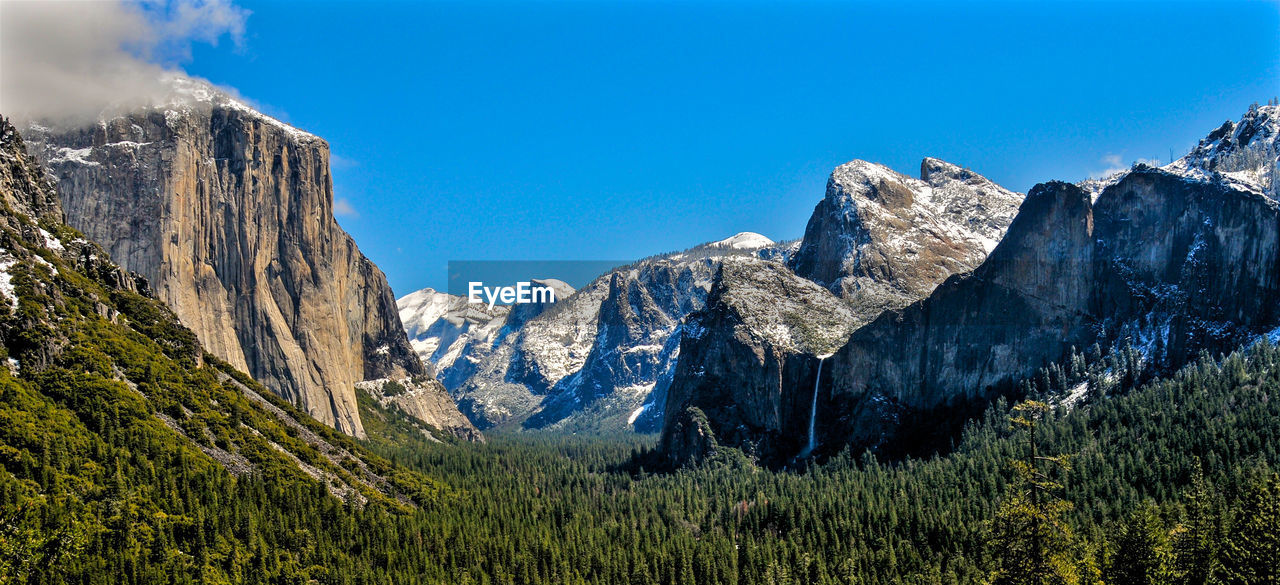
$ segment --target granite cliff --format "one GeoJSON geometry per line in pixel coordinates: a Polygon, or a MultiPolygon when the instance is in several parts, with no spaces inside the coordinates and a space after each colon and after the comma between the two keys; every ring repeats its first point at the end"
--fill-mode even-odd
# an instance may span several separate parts
{"type": "Polygon", "coordinates": [[[965,168],[930,157],[921,163],[920,179],[910,178],[877,164],[856,160],[837,167],[830,176],[824,198],[815,207],[797,251],[774,262],[764,261],[725,263],[717,276],[705,309],[691,316],[680,343],[681,360],[665,400],[662,448],[678,462],[704,458],[713,444],[731,445],[768,464],[782,464],[798,452],[812,449],[809,424],[814,420],[816,364],[840,347],[852,332],[886,310],[899,308],[926,296],[948,276],[978,267],[1007,229],[1022,197],[965,168]]]}
{"type": "MultiPolygon", "coordinates": [[[[806,447],[831,452],[848,446],[903,453],[944,443],[967,417],[980,413],[994,396],[1016,394],[1018,383],[1050,364],[1063,362],[1072,352],[1096,346],[1104,353],[1132,347],[1154,371],[1167,373],[1203,352],[1229,351],[1280,325],[1280,213],[1274,197],[1276,106],[1253,109],[1240,123],[1226,123],[1183,159],[1161,169],[1140,165],[1113,177],[1081,186],[1058,182],[1037,185],[1026,198],[998,246],[976,268],[951,275],[923,299],[887,311],[857,328],[831,358],[767,362],[735,359],[728,378],[682,392],[684,404],[696,406],[686,420],[668,424],[662,444],[675,463],[700,459],[707,447],[722,444],[750,450],[764,462],[780,464],[807,453],[806,447]],[[814,401],[809,421],[816,440],[805,446],[799,421],[753,426],[740,407],[765,401],[786,405],[793,414],[806,398],[814,401]],[[751,381],[776,369],[782,382],[780,398],[772,387],[762,392],[751,381]],[[706,408],[707,397],[719,394],[725,399],[719,408],[706,408]]],[[[792,263],[822,283],[848,295],[844,282],[865,274],[836,268],[865,266],[858,261],[840,264],[839,248],[826,243],[825,252],[792,263]]],[[[908,195],[880,180],[880,191],[908,195]]],[[[841,236],[835,242],[859,240],[841,236]]]]}
{"type": "Polygon", "coordinates": [[[98,124],[75,128],[33,125],[29,148],[55,175],[70,224],[104,245],[123,267],[147,276],[159,298],[168,304],[209,350],[323,422],[354,436],[364,435],[356,404],[356,381],[424,375],[402,328],[394,298],[382,272],[366,258],[334,219],[328,143],[265,115],[201,81],[175,77],[169,103],[101,120],[98,124]]]}
{"type": "Polygon", "coordinates": [[[800,247],[788,264],[798,275],[811,279],[849,301],[858,316],[868,321],[884,310],[900,308],[926,295],[950,275],[969,271],[978,266],[995,246],[1011,222],[1023,197],[965,168],[933,158],[922,160],[919,180],[900,174],[882,165],[856,160],[839,166],[830,174],[825,195],[812,212],[800,247]]]}

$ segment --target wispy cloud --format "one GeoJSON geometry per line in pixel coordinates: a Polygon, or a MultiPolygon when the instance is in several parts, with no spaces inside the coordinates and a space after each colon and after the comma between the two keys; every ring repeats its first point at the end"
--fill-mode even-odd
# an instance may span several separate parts
{"type": "Polygon", "coordinates": [[[1115,174],[1129,170],[1129,166],[1124,164],[1122,154],[1108,153],[1101,157],[1099,162],[1106,167],[1102,170],[1090,173],[1090,178],[1101,179],[1109,177],[1115,174]]]}
{"type": "Polygon", "coordinates": [[[355,168],[359,166],[359,162],[354,159],[330,152],[330,167],[334,169],[338,169],[342,170],[355,168]]]}
{"type": "Polygon", "coordinates": [[[0,112],[21,119],[87,121],[110,107],[129,108],[156,102],[168,92],[162,77],[179,71],[179,65],[190,60],[193,43],[217,43],[225,37],[240,46],[249,12],[228,0],[183,0],[128,2],[116,1],[94,2],[0,2],[0,112]]]}
{"type": "Polygon", "coordinates": [[[336,198],[334,201],[334,212],[335,216],[343,217],[358,218],[359,214],[358,212],[346,198],[336,198]]]}

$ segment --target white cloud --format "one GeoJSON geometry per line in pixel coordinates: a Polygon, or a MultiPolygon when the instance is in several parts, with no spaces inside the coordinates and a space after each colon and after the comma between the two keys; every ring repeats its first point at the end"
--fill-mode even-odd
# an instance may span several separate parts
{"type": "Polygon", "coordinates": [[[161,78],[167,73],[178,72],[178,65],[189,60],[193,42],[216,43],[226,36],[239,46],[249,13],[228,0],[185,0],[126,2],[118,1],[92,2],[56,2],[0,1],[0,112],[21,120],[38,119],[79,122],[95,119],[106,108],[134,108],[159,101],[168,91],[161,78]]]}
{"type": "Polygon", "coordinates": [[[346,198],[336,198],[334,201],[334,212],[335,216],[342,216],[355,218],[360,216],[358,212],[346,198]]]}
{"type": "Polygon", "coordinates": [[[330,167],[334,169],[350,169],[359,167],[359,162],[354,159],[330,152],[330,167]]]}
{"type": "Polygon", "coordinates": [[[1123,158],[1121,154],[1107,154],[1101,157],[1100,162],[1107,167],[1103,170],[1090,173],[1090,178],[1099,179],[1103,179],[1111,176],[1115,174],[1129,170],[1130,167],[1123,163],[1123,158]]]}

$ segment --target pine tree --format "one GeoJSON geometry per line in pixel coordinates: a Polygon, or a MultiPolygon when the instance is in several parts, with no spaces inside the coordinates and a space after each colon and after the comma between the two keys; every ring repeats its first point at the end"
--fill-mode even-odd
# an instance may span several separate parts
{"type": "Polygon", "coordinates": [[[1049,409],[1043,402],[1027,401],[1015,407],[1011,423],[1026,430],[1027,450],[1024,458],[1013,462],[1015,472],[1014,493],[1002,503],[991,525],[987,548],[994,557],[996,568],[991,577],[992,585],[1073,585],[1080,582],[1077,561],[1073,558],[1074,538],[1063,517],[1072,505],[1055,494],[1063,487],[1048,475],[1053,469],[1064,470],[1070,466],[1065,456],[1040,456],[1036,428],[1049,409]]]}
{"type": "Polygon", "coordinates": [[[1243,495],[1242,506],[1235,515],[1232,527],[1225,541],[1223,564],[1224,582],[1233,585],[1275,585],[1278,581],[1280,558],[1280,475],[1271,473],[1270,477],[1258,477],[1249,482],[1243,495]]]}
{"type": "Polygon", "coordinates": [[[1115,544],[1116,549],[1104,576],[1107,583],[1123,583],[1129,585],[1162,585],[1168,583],[1170,547],[1168,536],[1159,517],[1155,504],[1148,500],[1139,505],[1129,516],[1122,526],[1115,544]]]}
{"type": "Polygon", "coordinates": [[[1217,582],[1216,576],[1220,569],[1220,558],[1221,526],[1219,508],[1213,494],[1199,469],[1199,461],[1187,495],[1185,521],[1174,530],[1171,541],[1173,556],[1171,581],[1178,585],[1202,585],[1217,582]]]}

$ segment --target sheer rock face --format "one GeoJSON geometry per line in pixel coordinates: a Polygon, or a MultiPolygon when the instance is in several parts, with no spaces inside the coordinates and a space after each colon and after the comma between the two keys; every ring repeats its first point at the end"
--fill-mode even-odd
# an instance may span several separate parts
{"type": "Polygon", "coordinates": [[[358,380],[419,375],[424,372],[402,329],[394,298],[382,272],[363,255],[334,219],[328,143],[259,113],[205,86],[181,86],[175,102],[75,129],[33,127],[32,151],[56,175],[69,223],[105,245],[124,267],[147,276],[157,293],[197,335],[207,350],[248,372],[272,390],[302,406],[310,415],[348,434],[364,436],[354,393],[358,380]]]}
{"type": "Polygon", "coordinates": [[[1155,169],[1140,167],[1103,191],[1094,204],[1089,194],[1073,185],[1055,182],[1033,188],[1005,239],[977,271],[949,279],[928,298],[899,311],[887,313],[856,332],[829,362],[830,378],[822,385],[819,427],[826,441],[836,445],[879,446],[934,413],[980,404],[1049,363],[1064,359],[1072,348],[1133,343],[1151,362],[1169,368],[1181,366],[1204,350],[1215,352],[1233,348],[1280,322],[1280,221],[1275,204],[1260,194],[1236,190],[1221,184],[1200,182],[1155,169]]]}
{"type": "Polygon", "coordinates": [[[707,448],[721,442],[744,449],[748,454],[769,460],[778,454],[795,452],[805,445],[811,411],[815,372],[807,368],[818,356],[832,353],[848,336],[857,320],[847,304],[823,287],[792,273],[783,263],[753,258],[733,258],[722,261],[704,309],[689,316],[680,344],[681,357],[666,398],[661,449],[675,462],[692,461],[705,457],[707,448]]]}
{"type": "MultiPolygon", "coordinates": [[[[690,429],[689,406],[706,415],[705,429],[717,434],[720,444],[742,448],[765,464],[783,464],[807,446],[819,357],[832,353],[846,341],[851,332],[887,310],[899,308],[925,297],[948,276],[974,270],[1003,237],[1023,197],[959,166],[930,158],[921,163],[921,179],[910,178],[873,163],[854,161],[834,169],[824,199],[816,206],[799,248],[781,263],[725,265],[705,310],[692,317],[680,345],[682,358],[667,397],[665,429],[690,429]]],[[[697,445],[681,445],[678,433],[664,431],[662,447],[675,462],[696,458],[697,445]]]]}
{"type": "Polygon", "coordinates": [[[985,259],[1008,227],[1023,196],[1003,188],[974,172],[937,159],[927,158],[921,164],[920,179],[911,178],[880,165],[858,160],[837,167],[828,181],[826,196],[816,207],[808,223],[802,245],[789,263],[793,271],[826,287],[849,301],[859,317],[868,320],[885,310],[902,307],[926,295],[950,275],[971,271],[985,259]]]}
{"type": "MultiPolygon", "coordinates": [[[[685,402],[706,415],[705,425],[681,420],[678,429],[714,429],[720,444],[745,448],[765,463],[784,463],[801,452],[804,442],[796,406],[816,397],[814,426],[819,451],[874,448],[902,454],[942,444],[962,422],[1040,368],[1097,344],[1103,352],[1133,345],[1158,372],[1180,367],[1203,351],[1228,351],[1280,326],[1280,215],[1274,194],[1279,107],[1267,105],[1211,133],[1190,155],[1162,169],[1141,166],[1080,187],[1058,182],[1039,185],[1024,200],[1011,224],[1004,221],[1010,197],[978,176],[926,159],[919,182],[859,160],[835,170],[790,267],[850,301],[858,325],[831,358],[770,356],[758,340],[738,356],[727,355],[744,331],[763,331],[734,320],[709,318],[725,312],[709,302],[699,321],[708,331],[683,343],[681,368],[694,378],[718,371],[720,382],[681,382],[690,388],[684,401],[667,409],[676,417],[685,402]],[[781,379],[779,395],[773,389],[774,378],[781,379]]],[[[683,449],[674,431],[664,434],[663,445],[676,463],[698,459],[709,443],[698,439],[683,449]]]]}
{"type": "Polygon", "coordinates": [[[680,357],[680,340],[685,316],[703,307],[719,263],[726,258],[785,256],[792,249],[754,233],[741,233],[683,251],[647,258],[604,274],[535,316],[522,321],[512,321],[527,304],[516,308],[490,349],[466,357],[475,362],[475,373],[460,386],[450,388],[462,411],[481,429],[496,427],[577,432],[658,431],[662,423],[667,391],[680,357]]]}

